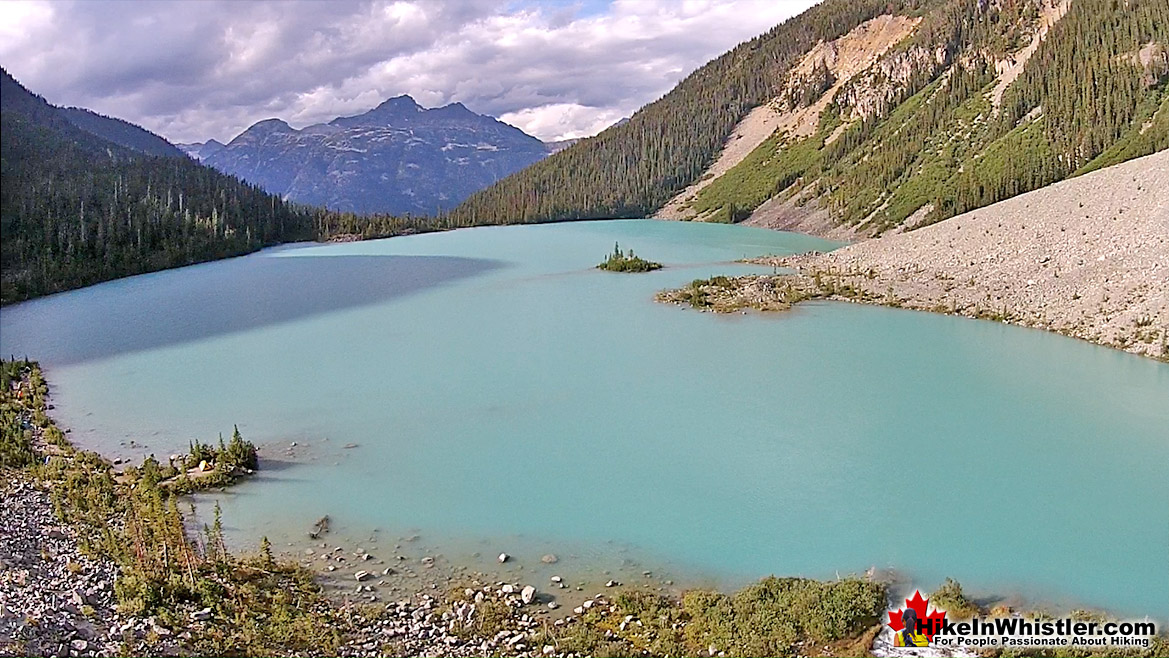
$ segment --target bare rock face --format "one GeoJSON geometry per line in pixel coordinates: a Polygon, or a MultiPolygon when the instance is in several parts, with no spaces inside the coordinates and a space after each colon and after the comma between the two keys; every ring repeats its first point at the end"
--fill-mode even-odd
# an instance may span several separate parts
{"type": "Polygon", "coordinates": [[[203,163],[257,185],[286,199],[342,211],[428,214],[453,207],[474,192],[547,156],[552,151],[541,141],[491,117],[477,114],[458,103],[424,110],[408,96],[398,96],[361,115],[339,118],[297,130],[278,118],[257,122],[226,145],[190,145],[203,163]]]}

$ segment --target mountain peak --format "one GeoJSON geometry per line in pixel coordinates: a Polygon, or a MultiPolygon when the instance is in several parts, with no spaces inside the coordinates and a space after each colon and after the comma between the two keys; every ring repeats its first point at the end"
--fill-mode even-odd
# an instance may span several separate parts
{"type": "Polygon", "coordinates": [[[398,111],[412,110],[417,112],[424,111],[411,96],[404,94],[385,100],[371,111],[374,112],[380,112],[389,110],[398,111]]]}
{"type": "Polygon", "coordinates": [[[291,126],[284,121],[278,118],[269,118],[256,123],[247,130],[270,133],[271,132],[293,132],[294,130],[291,126]]]}
{"type": "Polygon", "coordinates": [[[386,100],[374,108],[362,114],[344,117],[339,117],[330,122],[329,125],[346,128],[364,126],[382,126],[407,122],[425,111],[413,98],[407,95],[400,95],[386,100]]]}
{"type": "Polygon", "coordinates": [[[343,211],[427,214],[450,208],[482,188],[546,156],[549,151],[539,140],[491,117],[479,115],[458,102],[431,109],[422,108],[411,96],[402,95],[387,99],[367,112],[283,133],[286,124],[275,121],[261,122],[220,150],[198,149],[208,164],[290,200],[343,211]]]}
{"type": "Polygon", "coordinates": [[[454,115],[456,116],[461,115],[480,116],[470,110],[460,102],[455,102],[429,111],[433,112],[437,112],[441,115],[454,115]]]}

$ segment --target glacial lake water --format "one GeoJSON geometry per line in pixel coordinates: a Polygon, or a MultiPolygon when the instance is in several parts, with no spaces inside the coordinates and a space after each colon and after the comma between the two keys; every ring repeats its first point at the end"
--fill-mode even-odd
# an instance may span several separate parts
{"type": "Polygon", "coordinates": [[[289,246],[225,261],[120,280],[3,309],[0,313],[0,352],[39,359],[47,368],[58,418],[79,444],[118,456],[166,455],[238,427],[260,446],[267,469],[220,500],[236,541],[298,535],[324,513],[355,533],[412,534],[489,557],[503,549],[531,562],[547,549],[603,562],[612,558],[734,586],[768,574],[822,577],[892,568],[926,592],[951,575],[976,595],[1053,601],[1107,608],[1123,614],[1169,618],[1169,366],[1052,334],[982,321],[839,303],[812,303],[785,314],[713,315],[653,302],[655,291],[712,275],[759,271],[733,262],[741,257],[831,247],[813,238],[741,227],[645,221],[616,221],[476,229],[349,244],[289,246]],[[629,276],[595,270],[616,241],[668,266],[660,272],[629,276]]]}

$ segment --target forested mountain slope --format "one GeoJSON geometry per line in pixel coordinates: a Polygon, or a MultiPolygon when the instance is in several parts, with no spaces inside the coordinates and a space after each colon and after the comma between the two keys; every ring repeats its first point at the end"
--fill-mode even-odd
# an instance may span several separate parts
{"type": "Polygon", "coordinates": [[[665,216],[712,221],[742,221],[819,232],[841,225],[863,235],[925,225],[1085,171],[1169,147],[1169,4],[1163,0],[910,0],[885,2],[828,0],[696,70],[667,95],[636,113],[630,121],[579,143],[471,197],[454,212],[460,224],[650,215],[666,207],[665,216]],[[743,148],[744,127],[758,124],[769,130],[743,148]],[[888,35],[890,26],[904,31],[892,45],[870,35],[888,35]]]}
{"type": "MultiPolygon", "coordinates": [[[[7,303],[123,276],[245,253],[278,242],[315,237],[318,211],[292,206],[254,187],[183,157],[152,156],[101,138],[74,125],[68,114],[28,91],[0,68],[0,236],[0,301],[7,303]]],[[[145,131],[119,121],[98,117],[107,128],[114,122],[123,135],[139,139],[145,131]]]]}
{"type": "Polygon", "coordinates": [[[83,108],[69,107],[57,109],[65,118],[82,130],[129,149],[150,155],[177,157],[185,157],[185,153],[162,137],[141,127],[123,120],[102,115],[83,108]]]}

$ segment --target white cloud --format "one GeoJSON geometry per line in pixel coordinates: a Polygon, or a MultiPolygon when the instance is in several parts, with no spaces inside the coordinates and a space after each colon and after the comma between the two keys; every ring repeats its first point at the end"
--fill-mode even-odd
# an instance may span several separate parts
{"type": "Polygon", "coordinates": [[[7,2],[0,2],[0,45],[15,44],[27,45],[31,35],[42,30],[52,22],[53,16],[53,7],[43,0],[12,0],[7,2]]]}
{"type": "Polygon", "coordinates": [[[229,0],[141,2],[82,2],[0,2],[0,64],[27,86],[56,104],[78,105],[137,122],[176,141],[231,138],[257,120],[277,116],[299,126],[367,110],[386,98],[407,92],[426,107],[460,101],[476,112],[492,114],[545,140],[592,134],[667,92],[682,77],[711,58],[809,6],[812,0],[616,0],[606,7],[482,0],[445,2],[434,0],[338,0],[331,2],[233,2],[229,0]]]}
{"type": "Polygon", "coordinates": [[[515,112],[504,113],[498,118],[503,122],[513,125],[530,134],[538,136],[546,141],[553,141],[591,136],[612,125],[624,117],[620,110],[597,108],[568,103],[556,103],[533,108],[525,108],[515,112]]]}

